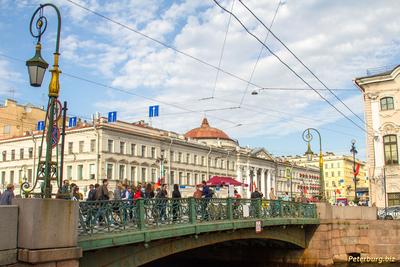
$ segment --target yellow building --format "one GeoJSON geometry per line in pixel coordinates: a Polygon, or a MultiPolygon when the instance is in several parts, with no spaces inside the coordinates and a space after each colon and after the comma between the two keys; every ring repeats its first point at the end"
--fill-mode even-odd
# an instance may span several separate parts
{"type": "MultiPolygon", "coordinates": [[[[344,202],[353,201],[355,196],[354,189],[353,160],[352,156],[338,156],[329,152],[324,155],[323,154],[324,164],[323,168],[325,185],[325,194],[329,202],[334,203],[337,201],[344,202]]],[[[360,164],[359,174],[357,176],[357,184],[356,188],[358,197],[364,201],[368,201],[369,183],[365,169],[365,162],[356,159],[356,165],[360,164]]],[[[311,161],[307,161],[307,157],[303,156],[289,157],[285,158],[299,165],[319,167],[319,158],[316,154],[311,161]]]]}
{"type": "Polygon", "coordinates": [[[6,99],[4,106],[0,106],[0,139],[5,139],[18,136],[23,136],[28,132],[36,130],[38,121],[44,120],[46,112],[43,108],[34,106],[29,104],[25,105],[20,105],[14,100],[6,99]]]}

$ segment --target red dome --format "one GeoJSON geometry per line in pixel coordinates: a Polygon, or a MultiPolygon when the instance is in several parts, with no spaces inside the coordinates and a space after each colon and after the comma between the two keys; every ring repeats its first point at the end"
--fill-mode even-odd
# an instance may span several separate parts
{"type": "Polygon", "coordinates": [[[193,129],[189,131],[185,134],[185,137],[189,138],[198,139],[219,139],[232,140],[228,135],[221,130],[211,127],[210,126],[206,118],[204,118],[202,122],[201,127],[193,129]]]}

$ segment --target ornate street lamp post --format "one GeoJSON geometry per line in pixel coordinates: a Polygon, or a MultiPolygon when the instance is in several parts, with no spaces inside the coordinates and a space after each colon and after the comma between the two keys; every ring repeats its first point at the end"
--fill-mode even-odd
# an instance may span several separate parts
{"type": "Polygon", "coordinates": [[[358,203],[357,192],[357,182],[356,165],[356,160],[355,156],[358,152],[355,146],[356,140],[353,139],[351,142],[352,145],[351,148],[350,152],[353,154],[353,172],[354,190],[354,202],[357,203],[358,203]]]}
{"type": "MultiPolygon", "coordinates": [[[[61,24],[61,18],[59,10],[56,6],[50,3],[46,3],[37,8],[32,17],[30,23],[30,32],[33,37],[37,38],[37,42],[35,56],[27,61],[26,63],[28,70],[31,86],[40,87],[42,83],[45,71],[49,65],[41,56],[41,38],[47,27],[47,20],[43,13],[44,9],[47,7],[51,7],[56,11],[58,20],[56,43],[56,48],[54,54],[54,62],[53,67],[50,71],[52,75],[49,87],[49,102],[46,114],[45,122],[45,128],[47,128],[46,139],[46,153],[45,162],[39,162],[38,167],[38,174],[37,179],[44,179],[44,197],[51,198],[51,181],[52,177],[57,178],[58,170],[57,163],[52,162],[52,151],[54,144],[53,137],[53,132],[57,126],[54,119],[55,113],[55,104],[59,95],[60,86],[59,85],[59,75],[61,71],[58,68],[60,36],[61,24]],[[33,31],[33,26],[34,20],[37,15],[39,16],[35,22],[35,27],[37,31],[37,35],[33,31]]],[[[39,154],[39,159],[42,154],[42,145],[39,154]]],[[[42,144],[43,142],[44,133],[43,131],[42,144]]]]}
{"type": "Polygon", "coordinates": [[[320,179],[320,197],[321,201],[325,201],[326,200],[325,193],[325,186],[323,168],[323,160],[322,147],[322,143],[321,136],[318,130],[314,128],[308,128],[303,132],[302,137],[305,142],[307,142],[308,146],[307,150],[305,153],[306,157],[307,155],[307,160],[310,161],[312,160],[314,154],[312,150],[311,149],[310,142],[312,141],[313,137],[310,131],[313,131],[317,133],[319,138],[319,144],[320,148],[319,159],[320,179]]]}

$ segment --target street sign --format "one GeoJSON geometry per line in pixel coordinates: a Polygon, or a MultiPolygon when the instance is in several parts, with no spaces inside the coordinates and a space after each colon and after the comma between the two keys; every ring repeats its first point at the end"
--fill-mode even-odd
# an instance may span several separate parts
{"type": "Polygon", "coordinates": [[[261,233],[262,231],[262,222],[260,221],[256,221],[255,228],[256,233],[261,233]]]}
{"type": "Polygon", "coordinates": [[[52,134],[52,148],[56,147],[59,141],[60,137],[60,131],[58,127],[56,126],[58,125],[53,125],[52,134]]]}
{"type": "Polygon", "coordinates": [[[109,112],[108,115],[108,123],[116,122],[117,118],[117,112],[115,111],[111,112],[109,112]]]}
{"type": "Polygon", "coordinates": [[[149,106],[149,117],[158,117],[159,115],[159,105],[154,105],[156,106],[149,106]]]}
{"type": "MultiPolygon", "coordinates": [[[[55,101],[54,110],[53,121],[56,122],[60,119],[62,110],[62,105],[60,101],[58,100],[55,101]]],[[[50,113],[48,113],[48,118],[50,115],[50,113]]]]}
{"type": "Polygon", "coordinates": [[[37,128],[38,131],[43,131],[45,126],[45,125],[44,121],[38,121],[37,128]]]}
{"type": "Polygon", "coordinates": [[[76,127],[77,125],[77,117],[70,117],[69,120],[68,127],[76,127]]]}

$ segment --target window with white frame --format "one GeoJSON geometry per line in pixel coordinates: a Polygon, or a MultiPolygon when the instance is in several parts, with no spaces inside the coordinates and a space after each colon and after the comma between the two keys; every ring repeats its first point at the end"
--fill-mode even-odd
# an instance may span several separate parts
{"type": "Polygon", "coordinates": [[[82,180],[83,178],[83,165],[81,164],[79,165],[77,165],[77,178],[78,180],[82,180]]]}
{"type": "Polygon", "coordinates": [[[69,165],[67,167],[67,179],[72,179],[72,167],[73,166],[69,165]]]}
{"type": "Polygon", "coordinates": [[[96,171],[95,164],[90,164],[89,167],[89,173],[90,179],[95,179],[96,177],[96,171]]]}
{"type": "Polygon", "coordinates": [[[120,144],[120,152],[121,154],[125,154],[125,142],[121,141],[120,144]]]}
{"type": "Polygon", "coordinates": [[[109,139],[108,142],[108,152],[112,153],[113,151],[114,153],[114,141],[109,139]]]}
{"type": "Polygon", "coordinates": [[[125,178],[125,165],[119,165],[119,180],[124,180],[125,178]]]}
{"type": "Polygon", "coordinates": [[[112,180],[113,178],[113,164],[111,163],[107,163],[106,175],[107,179],[112,180]]]}
{"type": "Polygon", "coordinates": [[[90,142],[90,152],[95,152],[96,150],[96,139],[91,139],[90,142]]]}

